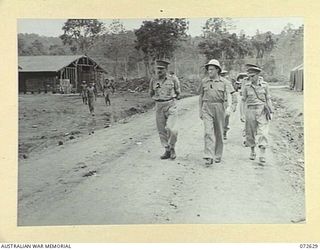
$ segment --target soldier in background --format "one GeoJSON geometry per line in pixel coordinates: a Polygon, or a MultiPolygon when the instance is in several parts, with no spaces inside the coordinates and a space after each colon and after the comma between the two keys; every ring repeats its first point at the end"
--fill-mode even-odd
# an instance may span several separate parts
{"type": "Polygon", "coordinates": [[[97,91],[94,85],[94,81],[92,80],[89,84],[89,86],[87,86],[86,91],[87,99],[88,97],[88,102],[89,110],[92,116],[96,115],[95,114],[94,111],[94,104],[97,98],[97,91]]]}
{"type": "Polygon", "coordinates": [[[105,98],[105,100],[106,106],[111,105],[110,96],[111,93],[114,93],[115,89],[113,84],[112,83],[108,78],[107,80],[106,78],[105,83],[103,90],[103,95],[105,98]]]}
{"type": "MultiPolygon", "coordinates": [[[[238,86],[240,97],[241,99],[242,97],[242,92],[244,88],[245,84],[248,80],[248,74],[246,73],[239,73],[236,79],[236,86],[238,86]]],[[[243,143],[244,146],[247,147],[246,140],[245,123],[244,123],[242,131],[243,143]]],[[[240,105],[240,115],[242,111],[244,114],[246,109],[245,105],[240,105]]]]}
{"type": "MultiPolygon", "coordinates": [[[[238,101],[238,96],[236,91],[234,87],[231,82],[232,81],[229,81],[228,71],[224,70],[222,70],[220,74],[220,76],[226,79],[227,83],[228,92],[231,94],[232,102],[231,112],[235,112],[237,107],[238,101]]],[[[223,139],[226,140],[227,140],[227,133],[230,129],[229,125],[231,113],[226,113],[225,116],[224,126],[223,135],[223,139]]],[[[227,107],[227,102],[226,98],[224,104],[226,110],[227,107]]],[[[227,98],[227,96],[224,97],[227,98]]]]}
{"type": "Polygon", "coordinates": [[[178,132],[176,127],[177,113],[177,108],[176,99],[178,99],[181,93],[180,88],[180,84],[177,78],[171,76],[167,73],[167,69],[170,62],[163,60],[157,60],[156,63],[157,72],[157,76],[152,78],[150,82],[149,89],[150,96],[155,100],[156,104],[156,119],[157,127],[161,143],[165,150],[164,154],[159,158],[163,159],[167,159],[171,158],[172,160],[176,158],[175,145],[177,140],[178,132]]]}
{"type": "Polygon", "coordinates": [[[82,100],[85,105],[87,105],[87,97],[86,90],[87,86],[86,81],[82,81],[81,88],[81,94],[82,100]]]}

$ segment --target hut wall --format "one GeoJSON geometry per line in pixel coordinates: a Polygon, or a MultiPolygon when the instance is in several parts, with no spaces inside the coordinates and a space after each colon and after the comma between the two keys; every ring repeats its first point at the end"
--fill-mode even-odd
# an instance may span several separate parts
{"type": "Polygon", "coordinates": [[[19,72],[19,92],[38,92],[55,91],[57,82],[56,81],[56,73],[54,72],[19,72]]]}

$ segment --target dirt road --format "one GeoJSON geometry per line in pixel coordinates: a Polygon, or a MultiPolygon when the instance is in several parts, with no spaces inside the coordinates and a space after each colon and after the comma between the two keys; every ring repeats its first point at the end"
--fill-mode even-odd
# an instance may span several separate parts
{"type": "MultiPolygon", "coordinates": [[[[221,163],[208,168],[202,163],[203,137],[203,125],[198,116],[198,97],[191,97],[179,101],[179,138],[176,151],[178,156],[175,161],[160,161],[159,156],[163,153],[155,126],[154,111],[132,116],[127,121],[68,142],[61,146],[49,148],[40,154],[19,161],[18,225],[67,225],[102,224],[199,223],[288,223],[303,221],[305,212],[304,203],[304,193],[293,188],[290,177],[274,154],[278,149],[276,143],[271,142],[272,146],[267,155],[268,163],[263,167],[249,160],[249,149],[242,146],[241,129],[238,112],[232,116],[229,137],[225,144],[224,156],[221,163]]],[[[272,126],[272,135],[278,137],[276,127],[272,126]]]]}

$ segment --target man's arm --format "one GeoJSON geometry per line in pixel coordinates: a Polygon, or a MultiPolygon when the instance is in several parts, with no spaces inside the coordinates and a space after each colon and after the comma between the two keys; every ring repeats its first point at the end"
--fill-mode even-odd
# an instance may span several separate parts
{"type": "Polygon", "coordinates": [[[174,79],[174,87],[176,95],[176,98],[179,99],[180,97],[181,92],[180,83],[177,77],[172,78],[174,79]]]}
{"type": "Polygon", "coordinates": [[[203,82],[201,81],[198,91],[199,95],[199,116],[202,121],[203,117],[202,108],[203,104],[203,96],[204,92],[203,87],[203,82]]]}
{"type": "Polygon", "coordinates": [[[273,106],[270,93],[269,88],[267,83],[265,88],[266,90],[266,100],[267,104],[271,110],[273,114],[273,106]]]}
{"type": "Polygon", "coordinates": [[[229,80],[229,91],[231,95],[231,108],[234,113],[236,110],[236,109],[238,102],[238,96],[236,91],[232,83],[229,80]]]}
{"type": "Polygon", "coordinates": [[[225,111],[228,116],[231,112],[232,107],[232,103],[231,88],[233,89],[231,83],[232,82],[226,81],[225,80],[224,85],[226,98],[224,98],[227,102],[226,111],[225,111]]]}
{"type": "Polygon", "coordinates": [[[245,118],[244,111],[246,103],[247,95],[247,90],[245,86],[243,86],[242,91],[242,95],[240,109],[240,119],[243,123],[245,120],[245,118]]]}
{"type": "Polygon", "coordinates": [[[155,94],[155,92],[153,88],[153,77],[150,81],[149,86],[149,92],[151,99],[155,94]]]}

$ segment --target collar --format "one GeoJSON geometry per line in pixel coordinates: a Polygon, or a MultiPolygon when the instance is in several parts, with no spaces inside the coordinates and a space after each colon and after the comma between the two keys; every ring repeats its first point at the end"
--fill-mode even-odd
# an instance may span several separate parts
{"type": "Polygon", "coordinates": [[[210,81],[217,82],[221,81],[221,77],[219,76],[215,79],[211,79],[209,76],[208,79],[210,81]]]}
{"type": "Polygon", "coordinates": [[[157,79],[157,80],[162,81],[164,81],[168,79],[168,75],[164,75],[166,76],[162,79],[161,80],[158,76],[157,79]]]}

